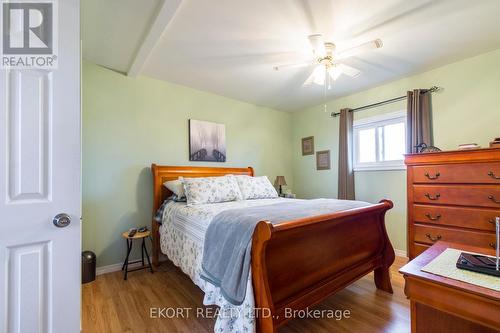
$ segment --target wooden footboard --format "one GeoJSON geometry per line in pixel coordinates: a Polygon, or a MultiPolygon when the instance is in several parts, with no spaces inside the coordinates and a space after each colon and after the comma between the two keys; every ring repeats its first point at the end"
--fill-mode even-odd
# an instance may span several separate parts
{"type": "Polygon", "coordinates": [[[265,311],[258,311],[257,331],[261,333],[276,332],[278,326],[293,318],[285,316],[287,309],[300,310],[316,304],[372,271],[375,271],[375,285],[380,289],[392,293],[389,270],[395,258],[394,250],[388,238],[384,220],[386,211],[393,207],[392,201],[382,200],[379,204],[331,214],[285,222],[273,226],[269,221],[260,221],[254,233],[252,248],[252,274],[256,308],[270,310],[271,316],[265,311]]]}
{"type": "MultiPolygon", "coordinates": [[[[286,309],[299,310],[314,305],[370,272],[375,270],[375,283],[378,288],[392,293],[389,273],[389,269],[395,258],[394,251],[387,236],[384,220],[385,212],[393,207],[392,201],[384,200],[381,203],[362,208],[325,215],[284,222],[274,226],[266,221],[259,222],[254,233],[252,248],[252,274],[255,300],[257,308],[270,310],[272,316],[262,315],[257,319],[258,332],[275,332],[278,326],[290,319],[285,316],[286,309]]],[[[161,166],[153,164],[151,168],[153,175],[153,216],[162,203],[171,193],[162,184],[166,181],[184,177],[197,177],[220,176],[228,174],[254,176],[253,168],[228,168],[177,166],[161,166]]],[[[153,219],[152,225],[153,249],[153,263],[156,267],[159,263],[160,239],[158,223],[153,219]]]]}

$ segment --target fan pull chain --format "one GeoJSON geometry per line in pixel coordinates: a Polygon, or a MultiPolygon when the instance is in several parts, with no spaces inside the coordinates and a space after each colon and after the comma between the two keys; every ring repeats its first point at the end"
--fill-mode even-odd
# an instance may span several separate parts
{"type": "Polygon", "coordinates": [[[329,76],[330,76],[326,67],[325,65],[325,81],[323,85],[324,90],[323,93],[323,97],[324,111],[326,114],[327,110],[326,97],[328,87],[330,84],[329,76]]]}
{"type": "MultiPolygon", "coordinates": [[[[324,88],[323,99],[324,109],[325,114],[327,111],[326,96],[326,92],[327,88],[326,83],[325,81],[324,88]]],[[[326,78],[325,79],[326,81],[326,78]]]]}

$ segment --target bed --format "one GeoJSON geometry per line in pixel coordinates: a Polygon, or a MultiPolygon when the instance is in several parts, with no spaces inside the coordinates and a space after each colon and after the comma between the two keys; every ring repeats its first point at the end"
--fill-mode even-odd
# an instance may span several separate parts
{"type": "MultiPolygon", "coordinates": [[[[264,315],[259,315],[255,318],[245,318],[250,325],[254,324],[257,332],[277,332],[277,328],[292,318],[285,315],[286,311],[304,309],[314,305],[360,278],[373,271],[376,288],[392,293],[389,269],[395,258],[394,251],[387,235],[384,219],[386,211],[392,208],[393,203],[383,199],[380,203],[343,211],[282,222],[274,225],[265,220],[258,222],[253,235],[251,253],[251,272],[246,300],[242,307],[259,309],[264,315]]],[[[174,240],[179,239],[180,235],[172,235],[173,232],[183,232],[181,227],[176,229],[160,225],[153,219],[152,225],[153,249],[153,265],[158,266],[161,249],[177,265],[205,292],[204,304],[215,304],[224,308],[216,288],[212,288],[196,278],[197,253],[193,245],[183,251],[192,255],[182,255],[183,250],[177,247],[185,246],[190,242],[182,241],[182,245],[176,245],[174,240]]],[[[161,166],[153,164],[153,217],[164,200],[172,194],[162,184],[167,181],[183,177],[204,177],[223,176],[229,174],[255,176],[252,168],[232,168],[161,166]]],[[[194,228],[191,233],[191,239],[202,241],[203,228],[194,228]]],[[[230,331],[227,327],[235,324],[230,317],[228,322],[218,321],[216,325],[222,326],[221,331],[230,331]]],[[[184,208],[178,205],[169,210],[172,214],[180,214],[184,208]]],[[[242,203],[227,203],[229,208],[242,203]]],[[[248,204],[266,204],[254,201],[248,204]]],[[[218,212],[207,208],[213,214],[218,212]]]]}

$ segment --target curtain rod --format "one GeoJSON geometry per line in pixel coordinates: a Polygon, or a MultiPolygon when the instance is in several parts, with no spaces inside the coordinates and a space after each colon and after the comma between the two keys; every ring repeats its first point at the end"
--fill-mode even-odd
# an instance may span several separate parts
{"type": "MultiPolygon", "coordinates": [[[[407,95],[403,96],[402,96],[390,99],[375,103],[355,108],[350,110],[352,112],[360,111],[363,110],[388,104],[407,99],[407,95]]],[[[435,92],[441,89],[440,87],[434,86],[423,92],[425,93],[429,93],[435,92]]],[[[329,115],[332,117],[336,117],[340,115],[340,112],[333,112],[329,115]]]]}

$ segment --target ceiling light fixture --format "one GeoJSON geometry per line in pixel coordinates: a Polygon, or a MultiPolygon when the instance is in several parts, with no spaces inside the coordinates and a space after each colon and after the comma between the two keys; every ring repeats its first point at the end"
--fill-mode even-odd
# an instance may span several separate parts
{"type": "Polygon", "coordinates": [[[306,62],[283,65],[273,67],[276,71],[287,68],[304,67],[315,65],[315,67],[310,75],[303,84],[304,87],[311,84],[324,85],[323,99],[324,97],[324,108],[326,113],[326,98],[327,90],[331,89],[334,82],[343,74],[353,78],[358,77],[361,73],[361,71],[342,62],[345,59],[373,49],[377,49],[383,46],[382,40],[378,39],[364,43],[354,47],[337,52],[335,44],[330,42],[324,42],[321,34],[313,34],[308,37],[311,46],[314,59],[306,62]]]}

